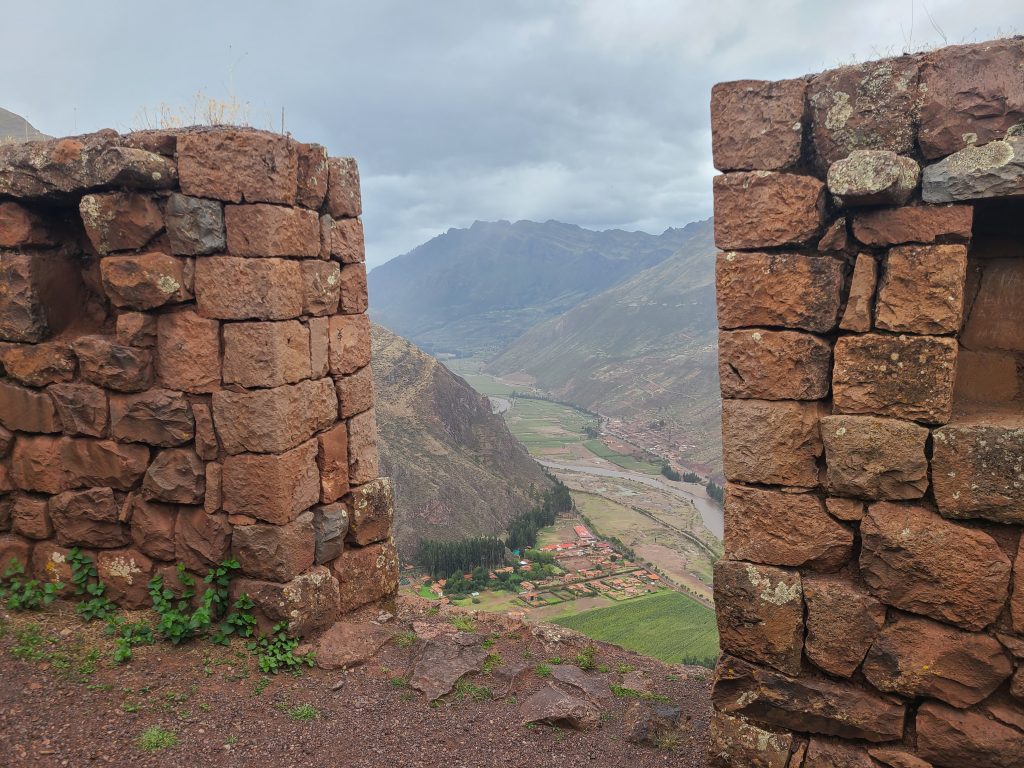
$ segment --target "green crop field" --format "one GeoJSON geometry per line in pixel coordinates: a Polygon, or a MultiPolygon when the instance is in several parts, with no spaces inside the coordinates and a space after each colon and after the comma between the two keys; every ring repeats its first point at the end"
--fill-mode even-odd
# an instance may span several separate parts
{"type": "Polygon", "coordinates": [[[717,630],[714,611],[677,592],[662,592],[654,595],[632,599],[621,604],[587,611],[558,619],[553,622],[580,632],[595,639],[607,642],[657,658],[667,663],[702,663],[706,666],[712,666],[719,653],[717,630]]]}
{"type": "Polygon", "coordinates": [[[584,442],[584,446],[592,453],[599,457],[607,460],[627,470],[653,475],[661,474],[661,465],[650,461],[641,461],[629,455],[620,453],[612,449],[599,439],[591,439],[584,442]]]}
{"type": "Polygon", "coordinates": [[[571,444],[583,442],[588,439],[584,431],[586,427],[597,428],[597,419],[582,411],[566,406],[547,401],[522,398],[517,398],[511,410],[504,414],[508,426],[513,435],[534,455],[550,454],[571,444]]]}

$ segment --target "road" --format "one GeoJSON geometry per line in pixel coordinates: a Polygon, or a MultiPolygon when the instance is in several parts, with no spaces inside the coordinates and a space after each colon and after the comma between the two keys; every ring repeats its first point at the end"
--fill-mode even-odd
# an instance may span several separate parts
{"type": "Polygon", "coordinates": [[[557,462],[535,457],[538,463],[548,468],[614,478],[625,479],[667,492],[692,503],[700,515],[706,528],[720,539],[724,536],[724,518],[722,510],[711,500],[696,495],[686,490],[684,483],[676,483],[648,475],[621,469],[611,469],[575,463],[557,462]]]}

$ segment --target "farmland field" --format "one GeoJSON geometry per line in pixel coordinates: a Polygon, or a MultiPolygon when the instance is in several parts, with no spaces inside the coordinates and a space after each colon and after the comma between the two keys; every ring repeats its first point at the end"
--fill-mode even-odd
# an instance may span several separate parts
{"type": "Polygon", "coordinates": [[[657,658],[667,663],[700,663],[705,666],[712,666],[719,653],[717,631],[714,612],[680,593],[667,591],[650,596],[633,599],[618,605],[596,609],[557,619],[555,622],[593,638],[604,641],[657,658]]]}
{"type": "Polygon", "coordinates": [[[619,466],[626,470],[653,475],[661,475],[661,465],[653,462],[639,460],[632,456],[618,452],[611,448],[603,441],[599,439],[590,439],[583,444],[590,452],[619,466]]]}
{"type": "Polygon", "coordinates": [[[597,418],[573,408],[546,401],[523,398],[517,398],[512,409],[505,414],[507,424],[511,432],[527,449],[531,455],[552,457],[561,454],[566,456],[568,446],[584,443],[588,438],[584,431],[588,427],[596,429],[598,425],[597,418]]]}

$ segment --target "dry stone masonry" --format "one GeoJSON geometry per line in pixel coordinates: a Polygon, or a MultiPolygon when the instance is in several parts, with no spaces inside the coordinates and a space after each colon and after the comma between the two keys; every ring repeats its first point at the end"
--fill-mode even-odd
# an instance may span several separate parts
{"type": "Polygon", "coordinates": [[[232,588],[253,598],[262,624],[285,621],[300,635],[318,631],[346,611],[395,592],[398,564],[390,532],[393,504],[389,483],[378,475],[359,181],[354,160],[328,157],[323,147],[252,129],[216,128],[142,132],[121,136],[114,132],[0,147],[0,572],[16,558],[38,579],[68,581],[67,551],[76,546],[92,554],[112,599],[130,609],[148,605],[147,581],[157,573],[173,584],[176,562],[199,574],[233,556],[242,566],[232,588]]]}
{"type": "Polygon", "coordinates": [[[718,84],[712,92],[715,215],[726,497],[725,557],[715,565],[715,595],[722,650],[714,690],[712,763],[717,766],[776,768],[1019,768],[1024,765],[1024,306],[1024,38],[1015,38],[862,64],[785,82],[744,81],[718,84]]]}

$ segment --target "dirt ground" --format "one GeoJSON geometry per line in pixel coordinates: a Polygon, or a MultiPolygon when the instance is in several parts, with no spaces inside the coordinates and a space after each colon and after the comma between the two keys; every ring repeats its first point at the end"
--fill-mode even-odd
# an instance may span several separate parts
{"type": "MultiPolygon", "coordinates": [[[[420,636],[410,649],[390,641],[364,664],[348,671],[308,670],[301,675],[263,676],[241,643],[226,649],[204,641],[176,647],[164,643],[136,648],[133,660],[121,666],[111,662],[112,643],[99,625],[84,625],[66,604],[56,604],[42,613],[0,613],[0,766],[237,766],[249,768],[300,766],[435,766],[475,768],[497,765],[675,767],[705,766],[711,673],[702,668],[669,666],[606,644],[596,644],[602,684],[621,682],[632,669],[641,671],[651,693],[682,708],[680,739],[656,749],[626,742],[628,708],[652,705],[613,696],[602,704],[601,727],[587,731],[521,723],[520,703],[547,683],[535,669],[555,656],[570,662],[587,641],[558,628],[568,638],[559,640],[536,628],[490,614],[474,614],[475,631],[490,637],[503,665],[526,667],[511,683],[497,670],[472,677],[476,692],[486,688],[492,698],[452,695],[432,704],[404,683],[420,636]],[[141,734],[155,726],[173,735],[176,745],[146,752],[138,743],[141,734]],[[34,659],[15,658],[32,647],[34,659]]],[[[386,608],[395,615],[384,624],[395,632],[409,632],[413,621],[449,626],[454,617],[468,613],[447,607],[436,613],[427,601],[404,597],[386,608]]],[[[357,619],[369,626],[382,609],[372,608],[357,619]]]]}

